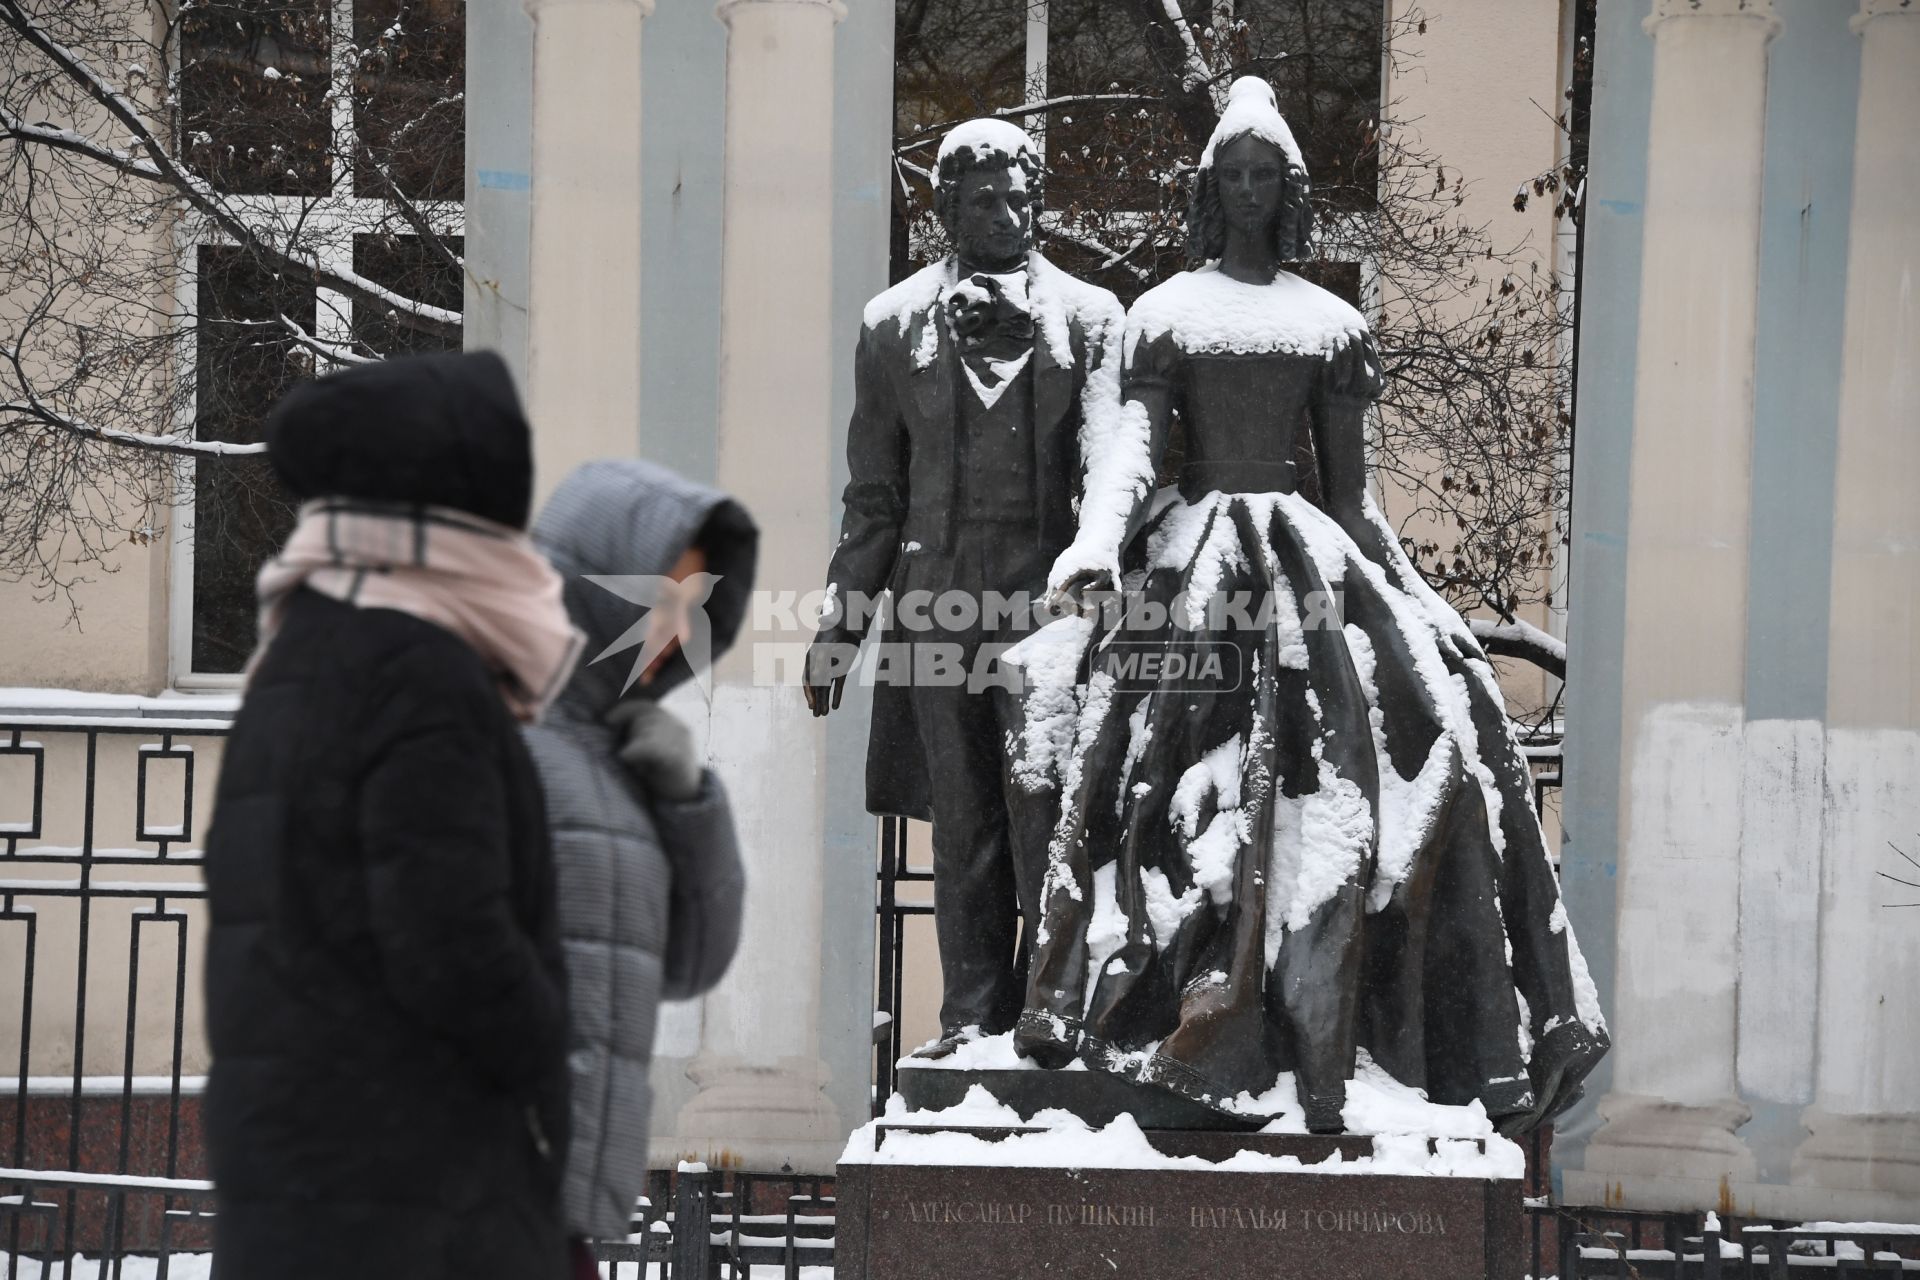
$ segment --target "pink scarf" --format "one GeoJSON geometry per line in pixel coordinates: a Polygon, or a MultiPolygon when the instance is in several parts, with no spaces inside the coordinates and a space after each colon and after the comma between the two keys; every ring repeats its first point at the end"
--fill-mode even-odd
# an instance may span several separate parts
{"type": "Polygon", "coordinates": [[[521,532],[457,510],[437,507],[405,507],[323,497],[303,504],[297,523],[278,557],[265,564],[257,577],[260,643],[248,665],[249,674],[279,628],[290,595],[300,585],[358,607],[396,609],[439,625],[468,643],[495,673],[509,708],[521,722],[534,722],[571,676],[585,638],[571,623],[562,596],[563,580],[521,532]]]}

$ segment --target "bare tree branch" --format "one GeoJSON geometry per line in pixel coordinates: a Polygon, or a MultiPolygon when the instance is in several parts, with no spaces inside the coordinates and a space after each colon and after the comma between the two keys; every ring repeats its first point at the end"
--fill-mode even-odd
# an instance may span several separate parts
{"type": "Polygon", "coordinates": [[[0,23],[12,28],[64,71],[71,80],[126,127],[160,178],[169,183],[196,209],[237,242],[248,245],[298,277],[310,280],[313,284],[377,302],[426,324],[458,333],[461,322],[459,312],[411,300],[352,271],[325,268],[314,254],[286,245],[278,245],[232,211],[228,203],[206,182],[177,162],[126,96],[105,81],[81,56],[48,36],[21,8],[18,0],[0,0],[0,23]]]}
{"type": "Polygon", "coordinates": [[[1019,106],[984,112],[979,116],[951,119],[918,130],[896,143],[896,153],[912,150],[936,141],[947,132],[967,119],[1018,120],[1060,109],[1087,106],[1105,106],[1129,103],[1140,104],[1158,102],[1156,98],[1140,93],[1114,93],[1110,94],[1073,94],[1026,102],[1019,106]]]}
{"type": "MultiPolygon", "coordinates": [[[[291,507],[261,456],[265,408],[294,381],[323,369],[458,343],[462,265],[456,236],[462,165],[461,40],[443,24],[383,21],[363,54],[327,5],[278,4],[213,11],[146,0],[0,0],[0,580],[30,580],[39,598],[63,600],[76,619],[75,589],[116,567],[116,549],[152,543],[168,509],[192,497],[196,580],[230,617],[209,627],[244,644],[252,568],[284,529],[291,507]]],[[[389,0],[401,16],[424,0],[389,0]]]]}

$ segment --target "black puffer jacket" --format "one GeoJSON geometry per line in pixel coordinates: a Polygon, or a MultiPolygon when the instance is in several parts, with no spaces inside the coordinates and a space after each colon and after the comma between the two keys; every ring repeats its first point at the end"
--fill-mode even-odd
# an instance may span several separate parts
{"type": "MultiPolygon", "coordinates": [[[[224,1280],[315,1277],[537,1280],[566,1274],[557,1192],[566,1128],[565,1002],[552,869],[540,791],[518,730],[478,654],[447,630],[395,610],[361,609],[303,590],[291,597],[281,628],[255,671],[225,753],[206,861],[212,918],[205,971],[213,1062],[204,1116],[219,1200],[215,1255],[224,1280]]],[[[397,364],[378,372],[401,425],[389,434],[363,416],[383,412],[349,374],[301,393],[298,423],[276,420],[269,455],[298,491],[406,499],[407,493],[364,491],[394,480],[381,458],[393,433],[437,432],[445,464],[418,453],[436,504],[525,519],[528,430],[496,360],[469,357],[434,360],[414,378],[397,364]]]]}

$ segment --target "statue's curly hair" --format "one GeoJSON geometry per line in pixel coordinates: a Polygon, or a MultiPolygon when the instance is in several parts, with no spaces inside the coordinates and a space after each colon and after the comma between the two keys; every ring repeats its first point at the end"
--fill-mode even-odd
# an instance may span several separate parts
{"type": "Polygon", "coordinates": [[[933,202],[934,211],[941,223],[951,231],[954,197],[964,176],[977,169],[992,171],[1019,167],[1026,175],[1029,207],[1033,214],[1033,225],[1037,232],[1038,213],[1044,202],[1044,170],[1036,157],[1029,153],[1014,155],[997,148],[984,150],[968,147],[959,147],[939,160],[933,202]]]}
{"type": "MultiPolygon", "coordinates": [[[[1187,255],[1190,266],[1200,266],[1220,258],[1225,249],[1226,223],[1213,166],[1196,169],[1191,185],[1187,230],[1187,255]]],[[[1301,262],[1312,258],[1311,233],[1310,181],[1305,169],[1282,154],[1286,169],[1280,207],[1273,224],[1279,259],[1283,262],[1301,262]]],[[[1213,148],[1216,153],[1234,139],[1223,139],[1213,148]]]]}

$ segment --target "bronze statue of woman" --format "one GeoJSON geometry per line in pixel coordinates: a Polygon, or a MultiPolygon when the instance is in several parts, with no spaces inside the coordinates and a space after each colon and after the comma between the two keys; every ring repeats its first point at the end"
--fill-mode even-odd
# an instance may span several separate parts
{"type": "Polygon", "coordinates": [[[1196,171],[1188,230],[1193,268],[1146,293],[1127,317],[1123,404],[1112,422],[1088,424],[1093,458],[1076,541],[1056,562],[1049,583],[1067,596],[1124,584],[1153,628],[1120,637],[1190,661],[1155,664],[1167,676],[1135,688],[1095,656],[1082,666],[1073,734],[1052,736],[1064,804],[1042,892],[1044,913],[1015,1047],[1046,1066],[1071,1058],[1257,1121],[1292,1113],[1316,1133],[1341,1131],[1348,1079],[1379,1068],[1443,1104],[1481,1103],[1503,1132],[1524,1132],[1566,1109],[1608,1043],[1596,997],[1566,920],[1532,799],[1530,771],[1509,729],[1494,672],[1463,620],[1418,577],[1368,491],[1364,419],[1383,386],[1382,366],[1362,314],[1283,266],[1309,258],[1309,184],[1299,150],[1264,81],[1240,79],[1196,171]],[[1153,493],[1172,423],[1186,441],[1176,489],[1153,493]],[[1295,468],[1311,455],[1312,486],[1295,468]]]}

